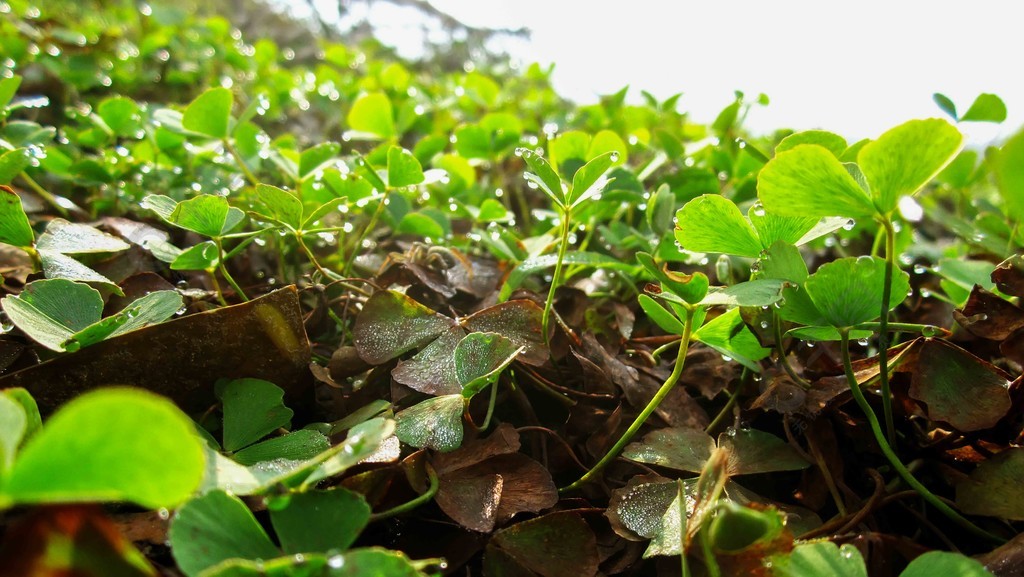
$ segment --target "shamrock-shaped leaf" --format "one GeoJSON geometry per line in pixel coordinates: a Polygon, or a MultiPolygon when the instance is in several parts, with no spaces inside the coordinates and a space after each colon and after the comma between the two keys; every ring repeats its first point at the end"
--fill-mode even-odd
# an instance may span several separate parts
{"type": "Polygon", "coordinates": [[[231,90],[227,88],[218,87],[208,89],[191,102],[184,112],[181,122],[184,129],[213,138],[223,139],[228,137],[231,119],[231,110],[233,103],[233,96],[231,90]]]}
{"type": "Polygon", "coordinates": [[[413,154],[405,149],[397,146],[393,146],[388,149],[387,160],[388,187],[399,188],[419,184],[424,181],[424,172],[419,162],[413,154]]]}
{"type": "Polygon", "coordinates": [[[995,156],[994,165],[994,171],[1000,194],[1006,206],[1006,212],[1013,220],[1024,221],[1024,130],[1017,133],[1006,142],[995,156]]]}
{"type": "Polygon", "coordinates": [[[755,372],[760,372],[760,367],[756,362],[767,357],[771,351],[761,346],[757,338],[744,323],[739,308],[734,308],[718,316],[695,331],[693,335],[694,339],[737,361],[744,366],[755,372]]]}
{"type": "Polygon", "coordinates": [[[697,304],[708,294],[709,282],[707,276],[700,272],[686,275],[669,271],[666,264],[660,267],[655,262],[653,257],[649,253],[639,252],[635,256],[642,266],[662,284],[663,288],[690,304],[697,304]]]}
{"type": "Polygon", "coordinates": [[[280,498],[281,504],[272,501],[269,506],[271,521],[284,552],[292,554],[343,550],[349,547],[369,521],[371,510],[365,499],[360,495],[340,486],[321,491],[316,490],[287,495],[280,498]]]}
{"type": "Polygon", "coordinates": [[[525,350],[524,346],[516,347],[510,339],[495,333],[474,332],[461,339],[454,352],[454,363],[456,376],[462,388],[462,396],[469,398],[496,380],[500,374],[519,354],[525,350]]]}
{"type": "Polygon", "coordinates": [[[383,139],[389,139],[396,136],[396,130],[392,105],[386,94],[377,92],[366,94],[358,98],[352,106],[347,116],[347,122],[351,130],[357,132],[349,137],[356,136],[383,139]]]}
{"type": "Polygon", "coordinates": [[[463,437],[462,416],[467,400],[460,394],[435,397],[403,410],[396,415],[397,422],[395,432],[399,439],[412,446],[419,448],[428,447],[443,452],[455,450],[461,445],[463,437]]]}
{"type": "Polygon", "coordinates": [[[122,388],[113,388],[86,393],[66,404],[45,423],[41,430],[26,443],[0,489],[0,509],[9,504],[130,501],[145,507],[173,507],[187,499],[197,488],[203,477],[204,463],[202,444],[190,419],[168,400],[143,390],[122,388]],[[167,455],[174,455],[175,467],[166,467],[167,455]]]}
{"type": "Polygon", "coordinates": [[[270,540],[266,533],[246,506],[240,499],[221,490],[214,490],[188,502],[178,510],[168,532],[172,554],[182,572],[191,577],[197,577],[205,570],[223,561],[234,558],[251,559],[267,559],[279,556],[281,552],[270,540]]]}
{"type": "Polygon", "coordinates": [[[33,159],[27,148],[16,148],[0,154],[0,185],[7,185],[27,168],[31,166],[33,159]]]}
{"type": "MultiPolygon", "coordinates": [[[[803,469],[810,465],[789,445],[773,435],[754,429],[731,430],[718,436],[717,447],[726,454],[726,474],[730,476],[803,469]]],[[[701,472],[712,457],[716,445],[710,436],[702,431],[679,428],[669,428],[651,432],[640,442],[630,444],[623,452],[623,456],[633,460],[696,473],[701,472]]]]}
{"type": "Polygon", "coordinates": [[[48,279],[30,282],[22,293],[5,297],[0,303],[12,322],[33,339],[53,351],[73,351],[110,337],[125,333],[170,318],[182,305],[181,296],[174,291],[157,291],[138,299],[121,312],[101,320],[103,301],[98,291],[86,285],[63,279],[48,279]]]}
{"type": "Polygon", "coordinates": [[[341,151],[341,145],[335,142],[321,142],[303,151],[299,157],[298,176],[300,179],[304,179],[331,163],[341,151]]]}
{"type": "Polygon", "coordinates": [[[226,451],[235,451],[252,444],[279,428],[288,426],[294,412],[283,405],[284,390],[272,383],[259,379],[246,378],[233,380],[222,384],[217,389],[217,393],[223,405],[224,421],[223,446],[226,451]]]}
{"type": "Polygon", "coordinates": [[[46,229],[39,237],[36,243],[38,249],[58,252],[64,254],[84,254],[93,253],[116,252],[131,248],[128,243],[119,238],[101,231],[91,226],[75,223],[59,218],[55,218],[48,223],[46,229]]]}
{"type": "Polygon", "coordinates": [[[848,146],[847,142],[843,137],[828,131],[820,130],[808,130],[789,135],[779,142],[775,150],[776,154],[795,148],[797,146],[805,144],[812,144],[820,146],[826,149],[833,154],[836,158],[840,158],[848,146]]]}
{"type": "Polygon", "coordinates": [[[840,161],[828,149],[812,144],[803,144],[778,154],[762,168],[758,175],[758,195],[766,210],[779,216],[811,217],[842,216],[856,218],[872,216],[877,212],[870,198],[840,161]]]}
{"type": "Polygon", "coordinates": [[[244,213],[239,209],[230,206],[225,198],[215,195],[203,194],[179,203],[163,195],[147,195],[141,205],[152,210],[168,223],[212,238],[222,236],[239,224],[244,217],[244,213]]]}
{"type": "Polygon", "coordinates": [[[888,131],[877,139],[865,145],[858,154],[857,163],[870,185],[875,205],[881,214],[887,214],[895,210],[901,197],[913,195],[936,176],[948,163],[952,161],[963,146],[964,136],[954,127],[942,119],[912,120],[888,131]]]}
{"type": "Polygon", "coordinates": [[[31,226],[22,206],[21,198],[7,186],[0,186],[0,242],[20,247],[29,247],[33,245],[34,235],[31,226]]]}
{"type": "MultiPolygon", "coordinates": [[[[828,324],[838,328],[849,327],[877,319],[885,285],[885,260],[876,257],[863,256],[838,259],[822,266],[805,280],[805,289],[809,297],[828,324]]],[[[909,290],[909,275],[903,271],[895,270],[892,278],[887,310],[892,309],[905,299],[909,290]]]]}
{"type": "Polygon", "coordinates": [[[278,222],[295,230],[301,229],[303,222],[303,208],[302,203],[295,195],[275,186],[260,184],[257,187],[257,197],[266,209],[265,215],[278,222]]]}

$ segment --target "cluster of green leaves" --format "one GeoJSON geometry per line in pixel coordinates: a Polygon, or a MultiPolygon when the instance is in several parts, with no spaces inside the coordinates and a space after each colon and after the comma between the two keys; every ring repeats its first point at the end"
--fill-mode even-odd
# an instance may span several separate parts
{"type": "MultiPolygon", "coordinates": [[[[689,555],[692,543],[704,545],[705,560],[735,557],[779,538],[783,516],[742,506],[753,499],[730,476],[805,468],[809,464],[768,433],[749,431],[714,438],[701,431],[662,430],[628,444],[680,377],[690,341],[701,342],[756,375],[773,361],[788,366],[784,340],[841,341],[849,363],[849,340],[879,336],[884,423],[892,440],[887,360],[888,317],[911,293],[911,264],[937,275],[942,300],[963,307],[976,285],[995,290],[991,265],[1024,248],[1024,132],[982,152],[965,148],[958,127],[942,119],[914,120],[856,144],[821,130],[750,137],[741,126],[747,110],[768,101],[738,93],[711,125],[696,124],[679,110],[679,96],[630,102],[625,89],[584,107],[563,102],[549,85],[549,71],[535,65],[520,71],[437,71],[395,59],[374,48],[323,43],[316,58],[297,63],[270,38],[249,43],[222,18],[196,16],[170,4],[7,1],[0,34],[0,241],[27,255],[32,280],[22,285],[9,273],[3,313],[25,336],[55,353],[67,353],[172,318],[185,304],[179,291],[155,291],[104,317],[104,301],[122,287],[93,268],[104,259],[138,249],[170,271],[202,273],[223,305],[265,288],[256,279],[331,281],[330,296],[358,294],[349,279],[380,270],[379,242],[433,243],[502,262],[507,271],[494,305],[454,319],[386,286],[365,300],[354,323],[338,318],[326,338],[349,345],[371,366],[398,360],[391,377],[428,397],[391,416],[389,404],[294,431],[278,386],[255,378],[221,382],[216,390],[221,412],[200,418],[198,427],[169,402],[138,390],[112,389],[81,396],[43,422],[29,394],[17,388],[0,394],[0,508],[36,504],[125,501],[151,508],[179,508],[170,530],[173,556],[186,575],[416,574],[428,565],[382,549],[349,549],[373,515],[364,497],[341,487],[317,488],[395,440],[445,453],[461,447],[470,400],[490,387],[489,421],[503,373],[516,362],[540,367],[549,357],[551,326],[556,289],[592,270],[590,294],[632,302],[638,285],[648,284],[636,301],[651,326],[680,339],[675,368],[657,396],[591,475],[617,455],[700,477],[633,485],[612,508],[633,537],[651,540],[649,555],[689,555]],[[101,230],[100,216],[158,220],[174,229],[168,238],[124,239],[101,230]],[[234,259],[242,255],[277,264],[239,283],[234,259]],[[238,496],[265,497],[273,539],[238,496]],[[548,291],[544,307],[509,297],[520,287],[548,291]],[[931,243],[915,226],[923,217],[955,241],[931,243]],[[158,461],[167,453],[177,456],[173,475],[158,461]],[[332,446],[329,436],[350,429],[348,438],[332,446]],[[809,267],[811,249],[827,256],[809,267]]],[[[831,544],[809,543],[771,558],[777,575],[819,574],[841,567],[851,575],[863,574],[862,562],[831,544]]],[[[995,95],[981,95],[961,116],[950,99],[936,94],[936,103],[955,122],[1002,122],[1006,108],[995,95]]],[[[957,555],[930,554],[904,573],[981,571],[957,555]]],[[[1002,483],[1019,465],[1019,450],[977,469],[980,486],[1002,483]]],[[[937,386],[919,393],[931,412],[967,401],[967,393],[937,386]]],[[[967,352],[948,356],[950,371],[998,378],[967,352]]],[[[1021,519],[1024,511],[994,505],[964,489],[973,511],[1021,519]]],[[[921,490],[894,454],[892,465],[910,486],[921,490]]],[[[931,326],[901,327],[930,338],[942,332],[931,326]]],[[[863,409],[861,385],[851,377],[850,387],[863,409]]],[[[876,419],[873,431],[884,450],[888,447],[876,419]]]]}

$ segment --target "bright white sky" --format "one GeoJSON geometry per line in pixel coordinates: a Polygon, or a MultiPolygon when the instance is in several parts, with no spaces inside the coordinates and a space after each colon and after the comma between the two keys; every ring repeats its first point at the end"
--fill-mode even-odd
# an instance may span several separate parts
{"type": "MultiPolygon", "coordinates": [[[[429,0],[436,6],[470,25],[532,29],[531,42],[511,46],[513,55],[525,62],[556,63],[553,81],[558,92],[585,104],[630,84],[634,99],[642,88],[661,98],[683,91],[680,107],[698,121],[709,121],[731,100],[734,88],[753,96],[762,91],[771,98],[771,105],[753,109],[746,125],[758,132],[782,127],[830,129],[850,139],[873,137],[907,119],[942,115],[930,97],[937,90],[951,97],[962,114],[980,92],[994,92],[1005,100],[1010,116],[1003,126],[970,123],[960,126],[976,144],[1013,133],[1024,121],[1024,35],[1020,31],[1024,5],[1011,0],[859,0],[855,2],[827,0],[634,0],[612,2],[604,0],[429,0]]],[[[399,15],[374,15],[384,41],[401,46],[417,37],[399,15]]],[[[378,3],[374,9],[386,9],[388,3],[378,3]]]]}

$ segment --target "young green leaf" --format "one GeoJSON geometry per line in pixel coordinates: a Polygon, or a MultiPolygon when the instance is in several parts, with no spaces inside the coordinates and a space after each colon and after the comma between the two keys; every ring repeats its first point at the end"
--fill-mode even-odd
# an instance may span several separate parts
{"type": "Polygon", "coordinates": [[[341,145],[335,142],[322,142],[307,149],[302,152],[299,160],[298,175],[300,179],[305,179],[316,171],[323,168],[336,158],[341,150],[341,145]]]}
{"type": "Polygon", "coordinates": [[[217,87],[206,90],[188,105],[182,117],[181,124],[186,129],[199,134],[218,139],[228,138],[231,119],[231,111],[233,103],[233,96],[231,90],[227,88],[217,87]]]}
{"type": "Polygon", "coordinates": [[[17,148],[4,152],[0,157],[0,185],[7,185],[27,168],[32,165],[32,159],[27,148],[17,148]]]}
{"type": "Polygon", "coordinates": [[[776,154],[790,150],[800,145],[808,144],[812,144],[820,146],[832,153],[838,159],[848,147],[847,141],[842,137],[831,132],[820,130],[808,130],[789,135],[779,142],[775,150],[776,154]]]}
{"type": "Polygon", "coordinates": [[[419,184],[424,181],[424,172],[419,162],[411,152],[398,146],[393,146],[388,150],[387,159],[388,186],[392,188],[399,188],[419,184]]]}
{"type": "Polygon", "coordinates": [[[917,557],[901,572],[900,577],[932,577],[938,575],[955,575],[959,577],[993,577],[994,574],[990,572],[978,561],[961,554],[944,551],[929,551],[917,557]]]}
{"type": "MultiPolygon", "coordinates": [[[[860,323],[873,321],[879,317],[879,304],[883,296],[885,260],[876,257],[862,256],[842,258],[823,265],[813,274],[808,277],[805,283],[805,290],[813,303],[830,325],[838,328],[851,327],[860,323]]],[[[897,269],[893,275],[888,310],[893,308],[905,299],[909,290],[909,274],[897,269]]]]}
{"type": "MultiPolygon", "coordinates": [[[[955,127],[940,119],[913,120],[889,130],[877,139],[865,145],[858,154],[857,163],[870,184],[874,203],[880,213],[887,214],[895,210],[901,197],[913,195],[935,177],[948,163],[952,161],[963,146],[964,137],[955,127]]],[[[854,213],[841,216],[858,217],[854,213]]]]}
{"type": "Polygon", "coordinates": [[[28,417],[22,405],[6,395],[0,395],[0,479],[1,481],[13,464],[19,446],[28,428],[28,417]]]}
{"type": "Polygon", "coordinates": [[[568,206],[567,195],[560,178],[548,161],[529,148],[517,148],[515,154],[523,159],[530,171],[523,174],[527,181],[541,190],[558,206],[563,208],[568,206]]]}
{"type": "Polygon", "coordinates": [[[1005,104],[999,96],[989,93],[982,93],[975,100],[969,108],[959,120],[962,122],[974,121],[972,122],[987,122],[1000,123],[1006,120],[1007,116],[1007,109],[1005,104]]]}
{"type": "Polygon", "coordinates": [[[75,223],[59,218],[55,218],[48,223],[46,229],[39,237],[36,243],[37,249],[54,251],[64,254],[82,254],[112,252],[117,252],[129,249],[130,245],[118,237],[105,233],[91,226],[75,223]]]}
{"type": "Polygon", "coordinates": [[[699,303],[704,306],[722,306],[735,307],[768,306],[780,301],[783,297],[783,290],[790,287],[788,282],[775,279],[759,279],[724,287],[711,287],[705,296],[699,303]]]}
{"type": "Polygon", "coordinates": [[[391,102],[386,94],[379,92],[366,94],[358,98],[352,106],[347,116],[347,122],[351,130],[379,139],[390,139],[396,136],[396,131],[392,106],[391,102]]]}
{"type": "MultiPolygon", "coordinates": [[[[21,75],[13,75],[9,77],[0,78],[0,111],[5,111],[17,92],[22,80],[21,75]]],[[[0,114],[0,118],[4,118],[4,114],[0,114]]]]}
{"type": "Polygon", "coordinates": [[[808,144],[777,154],[758,174],[758,195],[766,210],[781,216],[810,217],[842,216],[856,218],[872,216],[877,212],[871,200],[839,160],[823,147],[808,144]]]}
{"type": "Polygon", "coordinates": [[[260,184],[257,187],[257,197],[266,209],[266,215],[294,230],[300,229],[303,222],[303,209],[302,202],[293,194],[275,186],[260,184]]]}
{"type": "Polygon", "coordinates": [[[189,577],[197,577],[207,569],[229,559],[270,559],[278,556],[282,553],[270,540],[266,533],[243,502],[236,497],[218,489],[188,502],[178,510],[168,532],[172,554],[180,570],[189,577]]]}
{"type": "Polygon", "coordinates": [[[20,197],[9,188],[4,186],[0,186],[0,242],[19,247],[32,247],[34,239],[34,234],[26,214],[23,209],[20,197]]]}
{"type": "Polygon", "coordinates": [[[261,462],[279,459],[286,459],[296,461],[304,461],[312,458],[330,448],[330,440],[318,431],[307,429],[301,429],[281,436],[268,439],[249,446],[237,452],[232,456],[235,461],[243,465],[251,465],[261,462]]]}
{"type": "Polygon", "coordinates": [[[663,330],[670,334],[678,335],[682,335],[685,329],[684,324],[674,315],[656,300],[645,294],[641,294],[638,298],[641,307],[647,315],[649,319],[653,321],[663,330]]]}
{"type": "Polygon", "coordinates": [[[844,544],[841,548],[831,541],[820,541],[798,544],[790,554],[777,554],[772,557],[772,577],[868,577],[863,558],[857,548],[850,544],[844,544]]]}
{"type": "Polygon", "coordinates": [[[462,388],[462,395],[468,399],[490,384],[496,381],[502,371],[523,351],[525,347],[516,347],[511,340],[497,333],[474,332],[467,335],[459,342],[454,351],[454,361],[456,376],[462,388]]]}
{"type": "Polygon", "coordinates": [[[284,390],[265,380],[248,378],[229,381],[218,388],[217,393],[223,404],[224,422],[223,446],[226,451],[235,451],[252,444],[280,427],[288,427],[294,412],[283,405],[284,390]]]}
{"type": "Polygon", "coordinates": [[[728,500],[723,500],[717,505],[717,510],[707,529],[707,538],[712,548],[717,552],[736,555],[745,552],[760,556],[763,550],[770,552],[772,543],[782,535],[785,528],[785,516],[776,509],[770,508],[760,510],[742,506],[728,500]]]}
{"type": "Polygon", "coordinates": [[[739,308],[733,308],[700,327],[693,335],[694,339],[733,359],[756,373],[761,371],[758,361],[767,357],[771,351],[761,346],[757,338],[746,325],[741,317],[739,308]]]}
{"type": "Polygon", "coordinates": [[[28,439],[32,437],[42,426],[42,422],[40,412],[36,401],[26,389],[18,387],[10,387],[12,388],[0,389],[0,393],[17,403],[21,406],[26,417],[26,427],[22,439],[22,445],[28,439]]]}
{"type": "Polygon", "coordinates": [[[124,137],[137,138],[136,134],[141,129],[142,121],[138,104],[132,99],[121,96],[115,96],[104,99],[96,108],[97,113],[114,135],[124,137]]]}
{"type": "Polygon", "coordinates": [[[1006,206],[1006,212],[1009,217],[1019,222],[1024,221],[1024,129],[1006,141],[995,157],[993,170],[996,177],[999,192],[1006,206]]]}
{"type": "Polygon", "coordinates": [[[751,224],[732,201],[716,194],[706,194],[689,201],[676,213],[677,228],[674,235],[684,249],[695,252],[721,253],[756,258],[763,248],[751,224]]]}
{"type": "Polygon", "coordinates": [[[170,264],[171,270],[204,270],[211,271],[218,266],[220,261],[219,254],[216,245],[213,241],[204,241],[193,246],[179,253],[170,264]]]}
{"type": "Polygon", "coordinates": [[[955,105],[949,97],[941,93],[934,93],[932,97],[937,106],[954,120],[958,121],[959,119],[955,105]]]}
{"type": "Polygon", "coordinates": [[[566,204],[572,207],[576,206],[601,193],[611,180],[607,175],[609,170],[619,159],[618,153],[613,151],[604,153],[590,160],[575,173],[570,191],[566,198],[566,204]]]}
{"type": "Polygon", "coordinates": [[[175,506],[186,500],[198,487],[204,475],[204,460],[202,442],[195,432],[192,421],[168,400],[140,389],[112,388],[86,393],[68,403],[50,418],[39,432],[26,443],[16,460],[13,468],[0,489],[0,508],[9,504],[129,501],[150,508],[175,506]],[[168,455],[174,456],[174,467],[166,467],[168,455]]]}
{"type": "Polygon", "coordinates": [[[81,331],[100,320],[103,307],[103,300],[98,291],[84,284],[62,279],[48,279],[30,282],[20,294],[5,297],[0,302],[11,321],[35,341],[52,350],[60,352],[65,350],[65,344],[81,331]]]}
{"type": "Polygon", "coordinates": [[[270,509],[271,522],[284,552],[293,554],[316,552],[343,551],[352,544],[369,521],[371,510],[365,499],[359,494],[339,486],[328,490],[297,493],[280,497],[284,504],[282,508],[271,502],[270,509]]]}
{"type": "Polygon", "coordinates": [[[225,198],[215,195],[203,194],[177,204],[167,221],[172,224],[208,237],[218,237],[226,233],[236,226],[244,217],[244,213],[240,210],[230,206],[225,198]]]}
{"type": "Polygon", "coordinates": [[[779,308],[779,316],[785,320],[809,326],[823,326],[829,324],[802,287],[808,276],[806,264],[798,249],[791,244],[779,240],[770,247],[764,257],[760,260],[758,278],[770,278],[784,280],[796,285],[783,289],[784,304],[779,308]]]}
{"type": "Polygon", "coordinates": [[[433,397],[396,414],[396,426],[395,433],[402,442],[418,448],[428,447],[441,452],[453,451],[461,445],[463,437],[462,416],[465,406],[465,399],[461,394],[433,397]]]}
{"type": "Polygon", "coordinates": [[[98,283],[107,286],[117,294],[122,294],[121,289],[109,279],[65,254],[51,250],[39,249],[38,253],[44,274],[49,279],[62,279],[81,282],[98,283]]]}

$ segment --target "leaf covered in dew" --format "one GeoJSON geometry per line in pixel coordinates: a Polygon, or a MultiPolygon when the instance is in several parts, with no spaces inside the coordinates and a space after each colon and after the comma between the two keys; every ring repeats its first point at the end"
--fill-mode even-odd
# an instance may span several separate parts
{"type": "Polygon", "coordinates": [[[484,558],[484,572],[488,575],[515,575],[536,574],[548,577],[584,577],[596,575],[600,559],[596,537],[592,529],[578,514],[571,511],[560,511],[518,523],[496,532],[488,544],[484,558]]]}
{"type": "Polygon", "coordinates": [[[511,340],[497,333],[474,332],[467,335],[460,341],[454,351],[454,362],[457,379],[462,388],[462,396],[469,398],[496,380],[502,371],[523,351],[525,347],[516,347],[511,340]]]}
{"type": "MultiPolygon", "coordinates": [[[[876,320],[880,315],[880,309],[885,283],[885,261],[877,257],[862,256],[841,258],[823,265],[805,280],[804,289],[824,319],[833,327],[842,328],[876,320]]],[[[905,299],[910,288],[908,274],[898,268],[893,272],[887,309],[892,309],[905,299]]]]}
{"type": "Polygon", "coordinates": [[[403,294],[390,290],[377,292],[367,301],[357,319],[353,332],[353,342],[360,356],[369,364],[381,364],[404,353],[427,344],[454,324],[453,320],[430,309],[403,294]]]}
{"type": "Polygon", "coordinates": [[[403,410],[396,414],[396,428],[395,433],[402,442],[418,448],[428,447],[442,452],[453,451],[461,445],[463,437],[462,415],[465,408],[466,399],[459,393],[431,398],[403,410]]]}

